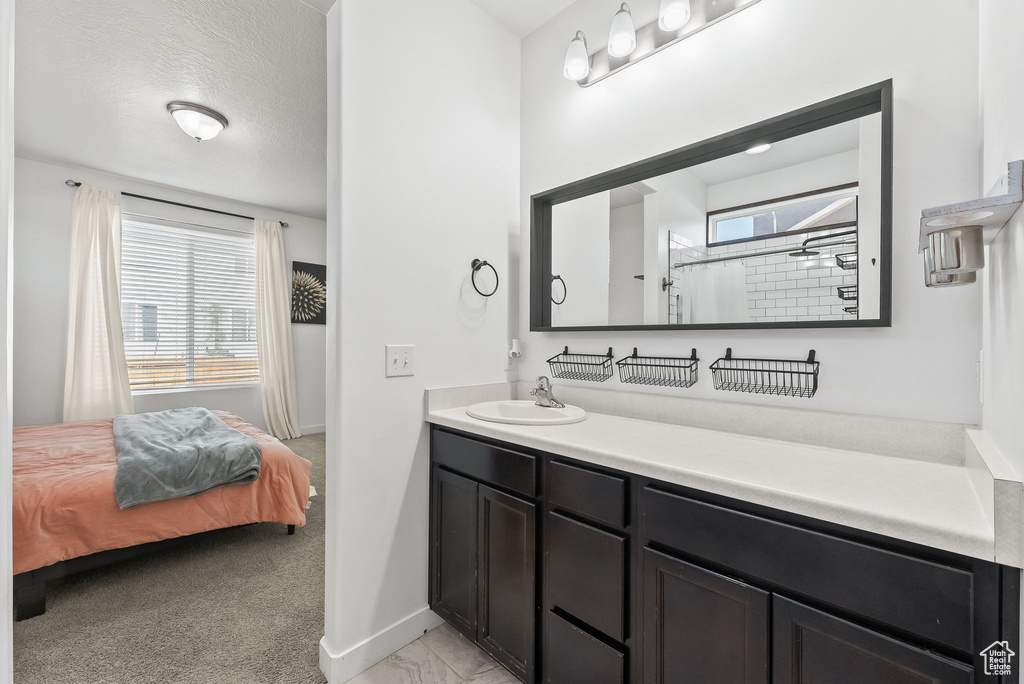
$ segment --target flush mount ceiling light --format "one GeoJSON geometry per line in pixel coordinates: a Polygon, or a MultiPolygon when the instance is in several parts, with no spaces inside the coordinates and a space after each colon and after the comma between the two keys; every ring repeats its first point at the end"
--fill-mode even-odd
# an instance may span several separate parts
{"type": "Polygon", "coordinates": [[[173,101],[167,105],[167,110],[175,120],[181,129],[191,137],[200,142],[214,138],[228,125],[228,120],[220,113],[212,109],[197,104],[180,101],[173,101]]]}
{"type": "Polygon", "coordinates": [[[567,50],[564,63],[563,71],[565,78],[574,81],[579,81],[587,77],[590,71],[590,59],[586,41],[586,37],[583,31],[578,31],[575,38],[571,41],[567,50]]]}
{"type": "Polygon", "coordinates": [[[690,0],[662,0],[659,13],[659,27],[664,31],[677,31],[687,24],[691,17],[691,7],[690,0]]]}
{"type": "Polygon", "coordinates": [[[608,51],[611,56],[617,58],[626,57],[635,50],[637,43],[637,35],[629,8],[626,3],[622,3],[618,12],[614,15],[609,32],[608,51]]]}
{"type": "Polygon", "coordinates": [[[563,65],[563,77],[583,87],[588,87],[656,53],[740,12],[759,4],[760,0],[661,0],[658,18],[639,28],[635,26],[628,4],[623,3],[612,19],[607,47],[586,55],[587,41],[578,31],[569,45],[563,65]]]}
{"type": "Polygon", "coordinates": [[[746,150],[746,153],[752,155],[757,155],[766,152],[771,149],[772,145],[769,143],[765,143],[761,144],[755,145],[746,150]]]}

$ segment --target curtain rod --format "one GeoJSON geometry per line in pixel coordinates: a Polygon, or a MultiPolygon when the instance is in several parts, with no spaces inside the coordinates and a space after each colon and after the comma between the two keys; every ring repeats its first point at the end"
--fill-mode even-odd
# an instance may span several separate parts
{"type": "MultiPolygon", "coordinates": [[[[255,220],[254,217],[213,209],[198,206],[169,200],[126,192],[121,192],[122,195],[139,199],[192,209],[215,214],[251,220],[255,220]]],[[[64,182],[69,187],[80,187],[82,183],[70,179],[64,182]]],[[[288,222],[279,221],[280,225],[285,229],[289,226],[288,222]]]]}

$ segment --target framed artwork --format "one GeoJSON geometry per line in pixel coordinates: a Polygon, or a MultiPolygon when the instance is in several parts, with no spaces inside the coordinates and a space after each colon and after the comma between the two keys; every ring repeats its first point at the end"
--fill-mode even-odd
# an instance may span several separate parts
{"type": "Polygon", "coordinates": [[[326,266],[317,264],[293,261],[291,318],[293,323],[316,324],[326,324],[326,266]]]}

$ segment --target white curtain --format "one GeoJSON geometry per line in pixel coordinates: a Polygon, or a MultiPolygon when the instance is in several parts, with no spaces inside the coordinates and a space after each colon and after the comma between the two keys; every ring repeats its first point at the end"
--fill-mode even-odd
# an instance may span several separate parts
{"type": "Polygon", "coordinates": [[[256,289],[257,333],[262,402],[265,420],[271,433],[282,440],[301,436],[298,419],[290,309],[290,280],[285,257],[283,231],[278,221],[255,219],[256,289]]]}
{"type": "Polygon", "coordinates": [[[678,308],[680,324],[736,323],[749,321],[747,284],[745,267],[740,260],[729,262],[685,267],[677,281],[682,296],[678,308]]]}
{"type": "Polygon", "coordinates": [[[111,418],[118,414],[133,412],[133,407],[122,332],[120,290],[120,258],[121,216],[118,192],[83,184],[76,190],[73,204],[67,346],[63,417],[64,422],[111,418]]]}

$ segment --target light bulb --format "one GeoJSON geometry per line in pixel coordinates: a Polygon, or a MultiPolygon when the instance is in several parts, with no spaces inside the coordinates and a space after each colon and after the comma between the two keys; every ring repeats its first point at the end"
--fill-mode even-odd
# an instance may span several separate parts
{"type": "Polygon", "coordinates": [[[763,144],[759,144],[751,147],[746,150],[746,154],[755,155],[761,154],[768,151],[773,146],[769,143],[765,143],[763,144]]]}
{"type": "Polygon", "coordinates": [[[576,35],[569,45],[565,57],[563,72],[566,79],[573,81],[580,81],[587,77],[590,71],[590,59],[585,35],[582,31],[578,31],[576,35]]]}
{"type": "Polygon", "coordinates": [[[691,5],[690,0],[662,0],[659,15],[659,26],[663,31],[673,32],[677,31],[687,24],[691,16],[691,5]]]}
{"type": "Polygon", "coordinates": [[[608,49],[609,54],[613,57],[619,58],[627,56],[633,52],[636,47],[636,32],[628,5],[624,2],[613,18],[609,34],[608,49]]]}

